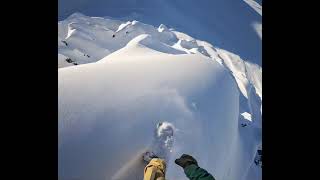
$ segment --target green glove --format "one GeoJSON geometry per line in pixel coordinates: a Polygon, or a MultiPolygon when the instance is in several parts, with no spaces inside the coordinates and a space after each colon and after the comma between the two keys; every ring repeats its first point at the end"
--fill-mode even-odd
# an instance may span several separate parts
{"type": "Polygon", "coordinates": [[[181,157],[175,160],[175,163],[183,168],[183,169],[192,164],[196,164],[194,165],[198,166],[198,164],[196,160],[191,156],[186,154],[183,154],[181,157]]]}

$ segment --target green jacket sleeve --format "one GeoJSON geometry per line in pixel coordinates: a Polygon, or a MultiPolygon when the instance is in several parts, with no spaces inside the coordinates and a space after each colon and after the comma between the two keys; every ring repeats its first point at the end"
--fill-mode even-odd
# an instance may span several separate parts
{"type": "Polygon", "coordinates": [[[184,169],[184,171],[187,177],[191,180],[215,180],[213,176],[205,170],[197,166],[197,165],[192,164],[188,166],[184,169]]]}

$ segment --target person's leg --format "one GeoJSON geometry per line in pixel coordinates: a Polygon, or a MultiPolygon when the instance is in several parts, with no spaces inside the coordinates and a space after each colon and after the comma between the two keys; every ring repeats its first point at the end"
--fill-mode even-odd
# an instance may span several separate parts
{"type": "Polygon", "coordinates": [[[162,159],[157,158],[153,158],[145,168],[144,171],[144,180],[164,180],[165,178],[166,164],[164,160],[162,159]]]}

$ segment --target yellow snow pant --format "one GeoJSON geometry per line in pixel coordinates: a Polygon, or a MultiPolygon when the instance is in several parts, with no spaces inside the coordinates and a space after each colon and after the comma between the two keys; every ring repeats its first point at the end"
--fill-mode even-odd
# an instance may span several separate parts
{"type": "Polygon", "coordinates": [[[157,158],[153,158],[145,168],[144,171],[144,180],[165,180],[165,178],[166,164],[164,160],[157,158]]]}

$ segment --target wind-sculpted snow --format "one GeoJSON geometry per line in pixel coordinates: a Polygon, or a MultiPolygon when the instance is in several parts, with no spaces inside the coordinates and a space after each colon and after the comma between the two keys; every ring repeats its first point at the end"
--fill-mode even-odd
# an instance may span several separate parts
{"type": "Polygon", "coordinates": [[[234,179],[247,180],[253,177],[261,177],[255,166],[254,161],[258,147],[261,147],[261,137],[262,69],[257,65],[246,62],[236,55],[225,50],[215,47],[207,42],[195,39],[183,33],[168,29],[164,24],[158,28],[136,21],[123,22],[118,20],[85,16],[77,13],[65,20],[59,22],[58,46],[59,114],[58,124],[59,146],[59,179],[100,180],[120,179],[127,180],[142,180],[144,164],[142,154],[154,143],[154,129],[157,123],[165,121],[175,127],[174,137],[169,142],[174,142],[170,148],[169,159],[167,163],[167,178],[178,180],[186,179],[181,168],[175,165],[173,161],[184,153],[193,155],[202,167],[208,170],[217,179],[225,180],[234,179]],[[72,60],[63,61],[68,58],[72,60]]]}
{"type": "Polygon", "coordinates": [[[98,61],[99,60],[115,51],[119,50],[128,44],[134,38],[142,34],[148,34],[157,41],[152,41],[158,45],[150,44],[147,38],[141,43],[146,45],[148,44],[152,46],[151,48],[157,48],[157,50],[167,52],[168,50],[172,53],[182,53],[178,50],[170,47],[174,42],[178,41],[174,33],[168,30],[162,28],[158,30],[152,26],[136,21],[120,22],[122,21],[108,19],[85,16],[79,13],[75,13],[65,20],[58,23],[58,53],[66,57],[71,59],[79,64],[84,64],[98,61]]]}
{"type": "MultiPolygon", "coordinates": [[[[110,17],[123,20],[124,22],[128,21],[137,20],[154,26],[158,26],[163,23],[169,27],[188,34],[195,38],[205,40],[218,47],[239,55],[249,62],[257,64],[261,66],[262,60],[262,46],[261,39],[256,32],[256,28],[252,25],[255,23],[262,24],[262,6],[252,0],[59,0],[59,6],[58,10],[59,20],[63,20],[75,12],[79,12],[89,16],[110,17]]],[[[261,0],[257,1],[261,4],[261,0]]]]}

